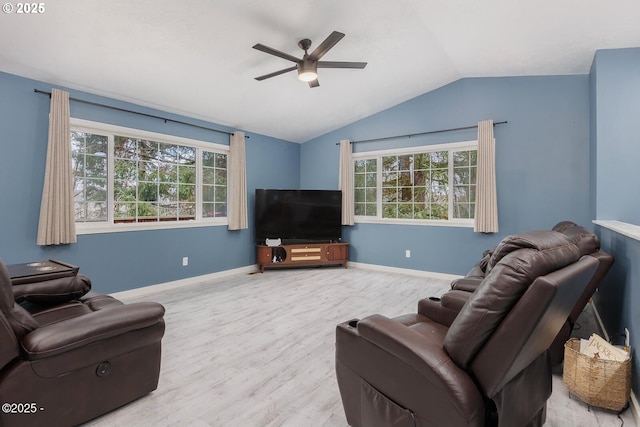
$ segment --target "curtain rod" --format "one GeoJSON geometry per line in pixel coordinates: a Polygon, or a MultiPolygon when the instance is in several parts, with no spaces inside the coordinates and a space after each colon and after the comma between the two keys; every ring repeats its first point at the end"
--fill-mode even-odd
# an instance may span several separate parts
{"type": "MultiPolygon", "coordinates": [[[[102,107],[118,111],[135,114],[151,118],[162,120],[166,123],[169,122],[185,125],[201,129],[207,130],[224,134],[231,136],[233,133],[217,129],[194,124],[186,122],[163,117],[149,114],[126,109],[107,105],[89,101],[78,99],[70,97],[69,100],[86,104],[96,106],[102,107]]],[[[47,95],[51,98],[51,93],[37,89],[34,89],[34,92],[40,94],[47,95]]],[[[249,136],[245,136],[245,138],[249,139],[249,136]]]]}
{"type": "MultiPolygon", "coordinates": [[[[351,143],[355,143],[370,142],[388,140],[393,139],[410,138],[416,136],[431,134],[447,132],[454,131],[471,129],[479,127],[477,125],[453,128],[438,130],[409,134],[368,139],[362,140],[351,141],[351,143]]],[[[498,122],[494,122],[493,125],[506,124],[508,121],[500,121],[498,122]]],[[[341,143],[336,143],[337,146],[341,143]]]]}

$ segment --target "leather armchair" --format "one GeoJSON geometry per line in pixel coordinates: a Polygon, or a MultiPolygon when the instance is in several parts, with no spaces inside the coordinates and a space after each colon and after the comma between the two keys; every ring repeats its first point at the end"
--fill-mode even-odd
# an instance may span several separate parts
{"type": "MultiPolygon", "coordinates": [[[[598,237],[593,233],[585,228],[570,221],[561,221],[551,229],[565,235],[577,246],[581,255],[588,255],[594,257],[598,262],[598,269],[584,290],[550,348],[552,364],[557,365],[562,363],[564,356],[564,344],[569,339],[577,320],[587,303],[594,293],[614,262],[614,257],[601,249],[598,237]]],[[[442,296],[442,305],[451,309],[459,311],[469,295],[463,292],[473,292],[484,278],[492,254],[495,248],[484,251],[482,258],[469,272],[465,277],[453,281],[450,286],[454,292],[449,292],[442,296]]]]}
{"type": "Polygon", "coordinates": [[[0,260],[0,395],[10,410],[0,412],[0,426],[73,426],[94,418],[132,401],[156,389],[160,371],[161,339],[164,333],[164,309],[160,304],[147,302],[126,305],[110,296],[89,292],[90,280],[82,275],[34,283],[24,282],[15,292],[5,265],[0,260]]]}
{"type": "Polygon", "coordinates": [[[546,416],[546,402],[551,393],[551,367],[547,350],[598,267],[598,261],[592,257],[581,257],[578,248],[563,234],[553,231],[537,231],[504,238],[490,257],[490,270],[459,311],[449,309],[427,299],[418,302],[418,312],[391,319],[378,315],[342,323],[336,329],[336,374],[347,421],[352,427],[448,426],[542,426],[546,416]]]}

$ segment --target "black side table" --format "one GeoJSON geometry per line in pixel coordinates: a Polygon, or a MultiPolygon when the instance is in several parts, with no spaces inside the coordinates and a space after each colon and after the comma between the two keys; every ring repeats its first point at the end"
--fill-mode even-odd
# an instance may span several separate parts
{"type": "Polygon", "coordinates": [[[31,283],[67,277],[71,277],[77,275],[79,267],[56,260],[51,260],[47,261],[39,261],[21,264],[12,264],[6,266],[13,285],[17,285],[27,283],[31,283]]]}

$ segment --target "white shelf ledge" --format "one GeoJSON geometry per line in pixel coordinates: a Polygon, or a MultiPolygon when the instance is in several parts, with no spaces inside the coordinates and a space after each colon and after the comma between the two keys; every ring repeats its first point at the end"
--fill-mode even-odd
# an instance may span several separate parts
{"type": "Polygon", "coordinates": [[[626,236],[633,239],[640,241],[640,226],[624,222],[612,220],[594,220],[593,223],[626,236]]]}

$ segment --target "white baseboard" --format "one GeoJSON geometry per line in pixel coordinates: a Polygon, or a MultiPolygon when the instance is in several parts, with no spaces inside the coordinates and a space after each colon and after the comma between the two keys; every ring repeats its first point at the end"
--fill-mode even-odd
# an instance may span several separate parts
{"type": "MultiPolygon", "coordinates": [[[[240,274],[246,274],[258,272],[259,270],[256,265],[252,265],[234,269],[172,281],[109,294],[117,299],[138,298],[161,291],[171,290],[196,284],[205,281],[240,274]]],[[[454,280],[463,276],[449,274],[410,269],[383,266],[371,264],[352,262],[348,262],[348,267],[353,267],[381,271],[413,275],[423,277],[429,277],[448,280],[454,280]]]]}
{"type": "Polygon", "coordinates": [[[114,293],[110,295],[117,299],[122,299],[142,297],[159,291],[174,290],[178,288],[184,287],[210,280],[240,274],[246,274],[259,271],[256,265],[252,265],[244,267],[198,276],[191,277],[174,281],[157,284],[114,293]]]}
{"type": "Polygon", "coordinates": [[[433,272],[421,270],[409,269],[393,267],[383,266],[379,265],[355,262],[348,262],[348,267],[352,267],[368,269],[372,270],[390,272],[402,274],[405,274],[423,277],[429,277],[447,280],[452,280],[457,279],[464,276],[450,274],[433,272]]]}
{"type": "MultiPolygon", "coordinates": [[[[630,408],[636,425],[640,425],[640,404],[637,398],[633,389],[631,389],[630,396],[630,408]]],[[[596,305],[591,302],[592,308],[597,321],[600,328],[603,331],[604,337],[608,342],[611,339],[604,325],[597,309],[596,305]]]]}

